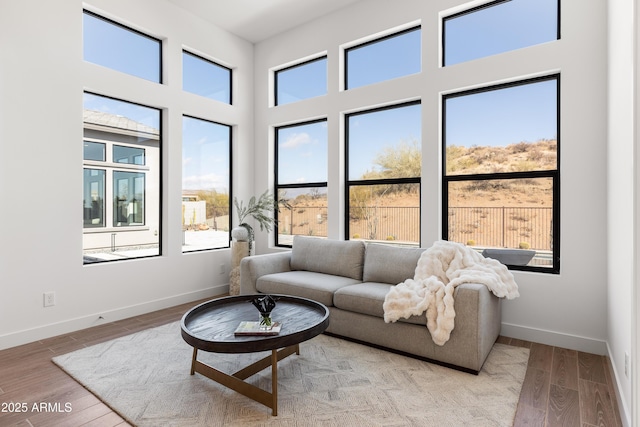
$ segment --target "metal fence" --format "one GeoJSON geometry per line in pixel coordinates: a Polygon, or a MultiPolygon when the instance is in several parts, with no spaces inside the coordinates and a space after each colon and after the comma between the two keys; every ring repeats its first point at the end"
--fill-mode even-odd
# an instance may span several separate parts
{"type": "Polygon", "coordinates": [[[290,209],[281,209],[278,213],[278,231],[280,235],[302,235],[323,237],[327,237],[327,207],[322,207],[296,206],[290,209]]]}
{"type": "Polygon", "coordinates": [[[359,238],[367,240],[385,240],[390,241],[413,242],[417,244],[420,242],[420,209],[416,207],[375,207],[358,208],[358,218],[350,218],[349,227],[349,231],[351,238],[359,238]]]}
{"type": "MultiPolygon", "coordinates": [[[[526,244],[532,249],[540,251],[550,251],[552,247],[552,209],[541,207],[456,207],[448,209],[449,240],[476,246],[517,248],[522,244],[526,244]]],[[[382,240],[419,243],[420,239],[420,207],[367,207],[358,209],[357,214],[349,220],[349,232],[351,239],[382,240]]],[[[281,210],[278,215],[279,235],[305,235],[323,237],[327,237],[327,207],[296,206],[292,209],[281,210]]]]}
{"type": "MultiPolygon", "coordinates": [[[[418,243],[420,226],[420,210],[416,207],[366,207],[358,209],[357,218],[350,219],[349,226],[350,237],[355,239],[400,241],[418,243]]],[[[291,209],[282,209],[278,214],[278,228],[280,236],[291,235],[305,235],[321,237],[327,237],[327,207],[297,206],[291,209]]]]}
{"type": "Polygon", "coordinates": [[[517,248],[522,244],[536,250],[552,250],[552,208],[526,207],[521,208],[509,207],[455,207],[448,210],[449,240],[477,246],[517,248]]]}

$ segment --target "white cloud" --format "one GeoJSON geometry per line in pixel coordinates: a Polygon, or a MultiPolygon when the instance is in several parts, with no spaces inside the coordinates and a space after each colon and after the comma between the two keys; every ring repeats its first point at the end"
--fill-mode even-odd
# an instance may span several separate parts
{"type": "Polygon", "coordinates": [[[287,140],[280,144],[280,148],[296,148],[301,145],[308,144],[312,142],[310,135],[307,133],[295,133],[290,136],[287,140]]]}
{"type": "Polygon", "coordinates": [[[182,184],[183,189],[194,190],[215,189],[219,191],[225,190],[224,191],[228,190],[228,177],[224,175],[214,174],[208,174],[204,175],[192,175],[183,177],[182,184]]]}

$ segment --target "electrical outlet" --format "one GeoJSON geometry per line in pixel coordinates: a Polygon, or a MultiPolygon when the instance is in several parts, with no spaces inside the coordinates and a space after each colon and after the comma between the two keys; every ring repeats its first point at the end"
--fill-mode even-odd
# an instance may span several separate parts
{"type": "Polygon", "coordinates": [[[43,295],[43,303],[44,307],[48,307],[57,305],[56,304],[56,296],[55,292],[45,292],[43,295]]]}
{"type": "Polygon", "coordinates": [[[226,269],[224,264],[220,264],[219,269],[219,274],[225,274],[226,269]]]}
{"type": "Polygon", "coordinates": [[[626,352],[625,351],[624,368],[625,375],[628,379],[630,376],[630,358],[628,353],[626,352]]]}

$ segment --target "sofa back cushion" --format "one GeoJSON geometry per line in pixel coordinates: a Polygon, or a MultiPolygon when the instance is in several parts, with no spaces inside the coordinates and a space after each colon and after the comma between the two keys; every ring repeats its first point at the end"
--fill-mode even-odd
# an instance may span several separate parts
{"type": "Polygon", "coordinates": [[[418,261],[425,248],[411,248],[382,244],[370,244],[366,245],[365,262],[363,276],[363,282],[377,282],[395,285],[405,281],[406,279],[414,277],[418,261]]]}
{"type": "Polygon", "coordinates": [[[295,235],[293,241],[291,259],[290,265],[292,270],[303,270],[336,275],[351,278],[357,280],[362,280],[365,247],[363,242],[359,241],[342,241],[301,236],[295,235]]]}

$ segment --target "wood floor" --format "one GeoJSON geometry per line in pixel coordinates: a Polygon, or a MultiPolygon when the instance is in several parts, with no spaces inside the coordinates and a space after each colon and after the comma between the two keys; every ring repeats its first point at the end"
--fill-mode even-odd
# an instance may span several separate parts
{"type": "MultiPolygon", "coordinates": [[[[135,332],[179,320],[186,311],[198,302],[194,302],[156,312],[0,351],[0,427],[14,426],[27,427],[56,426],[71,427],[90,426],[109,427],[130,425],[50,361],[52,357],[135,332]]],[[[606,357],[502,337],[498,341],[510,345],[529,347],[531,351],[528,369],[518,405],[515,426],[621,426],[618,408],[606,357]]]]}

